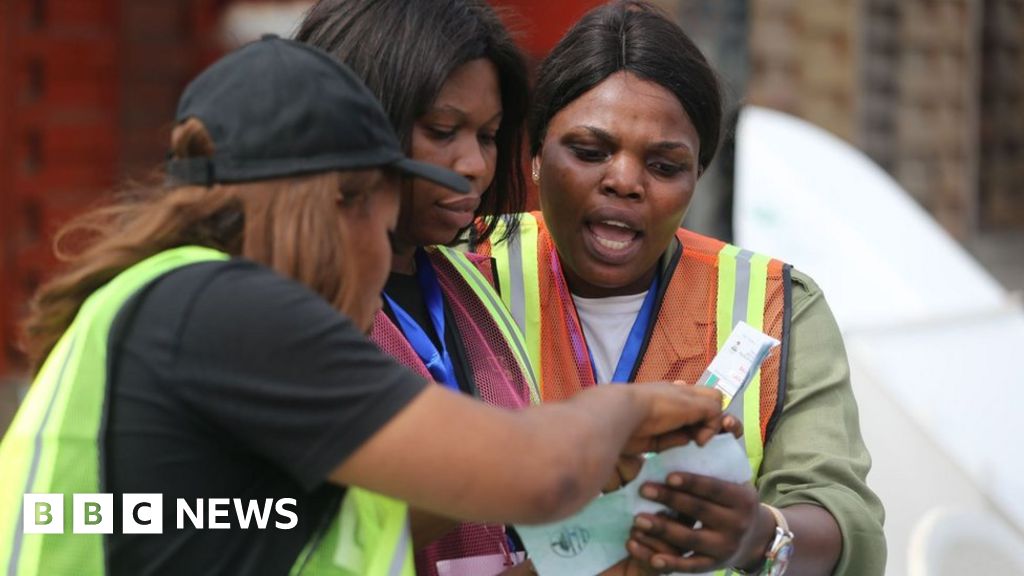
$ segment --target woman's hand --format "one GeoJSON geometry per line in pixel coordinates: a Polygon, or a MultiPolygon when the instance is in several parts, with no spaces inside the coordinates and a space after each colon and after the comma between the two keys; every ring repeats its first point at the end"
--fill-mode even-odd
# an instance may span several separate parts
{"type": "Polygon", "coordinates": [[[676,520],[663,515],[637,514],[627,547],[632,559],[657,572],[705,572],[724,567],[734,566],[743,568],[756,567],[764,555],[774,529],[774,518],[760,506],[757,493],[751,485],[728,482],[711,477],[677,472],[669,475],[665,484],[647,483],[641,489],[641,496],[664,504],[684,519],[693,519],[700,522],[699,528],[684,520],[676,520]]]}
{"type": "Polygon", "coordinates": [[[639,473],[640,469],[643,465],[644,459],[642,455],[621,455],[615,467],[615,470],[608,480],[602,487],[602,492],[605,493],[615,491],[634,479],[639,473]]]}
{"type": "MultiPolygon", "coordinates": [[[[643,456],[635,454],[623,454],[618,460],[615,471],[602,488],[605,493],[613,491],[632,481],[638,475],[643,464],[643,456]]],[[[659,452],[691,442],[696,440],[695,431],[691,427],[674,431],[655,439],[654,442],[659,452]]],[[[725,415],[720,418],[721,422],[721,432],[729,433],[738,438],[742,436],[743,432],[742,422],[731,415],[725,415]]]]}
{"type": "Polygon", "coordinates": [[[662,383],[635,384],[627,387],[632,396],[645,407],[645,417],[643,422],[635,431],[623,451],[624,454],[641,454],[647,452],[657,452],[669,447],[694,441],[702,446],[723,428],[723,422],[721,394],[716,390],[677,382],[672,384],[662,383]]]}

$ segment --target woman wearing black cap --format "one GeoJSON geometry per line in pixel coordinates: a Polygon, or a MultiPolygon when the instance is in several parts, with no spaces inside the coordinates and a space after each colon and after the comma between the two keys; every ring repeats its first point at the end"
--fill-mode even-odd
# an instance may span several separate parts
{"type": "Polygon", "coordinates": [[[352,74],[318,51],[287,41],[266,38],[225,57],[190,84],[179,105],[166,190],[89,214],[68,229],[80,247],[64,271],[39,291],[28,324],[27,345],[37,369],[36,379],[0,447],[0,568],[9,574],[412,574],[405,502],[436,513],[474,520],[536,522],[563,516],[582,506],[610,473],[617,455],[649,449],[670,431],[704,440],[721,427],[719,397],[672,385],[601,389],[561,404],[514,412],[493,408],[432,385],[386,357],[366,339],[388,271],[401,172],[465,191],[465,183],[451,172],[406,160],[381,108],[352,74]],[[516,449],[494,449],[508,438],[517,438],[516,449]]]}

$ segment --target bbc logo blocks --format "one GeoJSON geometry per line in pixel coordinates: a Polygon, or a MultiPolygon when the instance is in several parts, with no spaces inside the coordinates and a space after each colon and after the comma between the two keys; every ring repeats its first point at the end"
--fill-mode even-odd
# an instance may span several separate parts
{"type": "MultiPolygon", "coordinates": [[[[114,498],[112,494],[76,494],[72,495],[71,504],[72,534],[114,534],[114,498]]],[[[25,494],[23,500],[23,533],[28,534],[63,534],[65,530],[65,499],[63,494],[25,494]]],[[[121,531],[125,534],[160,534],[163,529],[163,497],[159,494],[123,494],[121,504],[121,531]]]]}
{"type": "MultiPolygon", "coordinates": [[[[176,518],[175,529],[265,529],[292,530],[298,525],[297,502],[293,497],[277,499],[201,498],[189,500],[176,498],[171,517],[176,518]]],[[[112,534],[117,530],[113,494],[30,494],[23,494],[23,534],[65,534],[65,516],[71,516],[71,534],[112,534]],[[65,515],[66,497],[70,497],[71,510],[65,515]]],[[[120,534],[162,534],[164,529],[164,496],[156,493],[121,494],[120,507],[120,534]]]]}
{"type": "Polygon", "coordinates": [[[121,511],[122,517],[122,534],[161,534],[163,529],[163,498],[161,494],[123,494],[121,511]]]}
{"type": "Polygon", "coordinates": [[[27,534],[64,534],[64,499],[62,494],[25,494],[23,500],[23,532],[27,534]]]}

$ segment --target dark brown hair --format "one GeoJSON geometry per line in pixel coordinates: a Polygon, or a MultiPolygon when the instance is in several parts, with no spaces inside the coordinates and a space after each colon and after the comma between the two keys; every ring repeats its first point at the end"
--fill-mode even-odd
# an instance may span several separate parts
{"type": "MultiPolygon", "coordinates": [[[[496,136],[497,158],[494,180],[483,193],[476,216],[517,214],[525,209],[526,191],[522,167],[524,124],[529,108],[529,89],[527,69],[522,55],[496,11],[483,0],[320,0],[307,14],[296,35],[296,39],[326,51],[353,70],[381,102],[408,154],[414,124],[432,105],[451,73],[464,64],[482,57],[490,60],[498,70],[503,116],[496,136]]],[[[489,219],[478,238],[481,242],[491,235],[498,223],[498,219],[489,219]]]]}
{"type": "MultiPolygon", "coordinates": [[[[205,246],[254,260],[306,285],[344,313],[354,301],[355,282],[345,282],[347,243],[338,205],[341,196],[338,172],[309,176],[206,188],[195,186],[168,188],[153,186],[136,189],[110,205],[85,213],[65,226],[54,240],[55,251],[66,267],[36,293],[24,329],[23,346],[35,371],[71,323],[84,301],[96,290],[134,264],[167,249],[188,245],[205,246]]],[[[213,155],[212,139],[200,121],[192,118],[177,126],[172,136],[172,155],[177,158],[213,155]]]]}
{"type": "Polygon", "coordinates": [[[536,156],[544,140],[549,122],[560,110],[616,72],[627,71],[660,85],[675,95],[690,118],[700,138],[699,166],[702,171],[710,164],[718,148],[722,119],[722,102],[718,79],[702,53],[681,28],[657,7],[643,0],[620,0],[588,11],[561,39],[541,65],[536,87],[534,105],[530,115],[529,124],[531,154],[536,156]]]}

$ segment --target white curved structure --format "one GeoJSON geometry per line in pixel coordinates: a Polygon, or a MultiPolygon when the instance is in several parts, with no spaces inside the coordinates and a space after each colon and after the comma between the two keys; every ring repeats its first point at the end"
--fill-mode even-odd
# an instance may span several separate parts
{"type": "Polygon", "coordinates": [[[859,151],[818,127],[779,112],[749,107],[742,114],[737,135],[736,244],[782,258],[814,277],[822,287],[847,340],[865,438],[875,460],[870,482],[886,504],[891,574],[908,574],[907,552],[914,527],[936,507],[955,506],[1005,518],[1021,550],[1024,545],[1024,452],[1016,417],[1024,405],[1024,313],[1003,288],[925,213],[896,182],[859,151]]]}
{"type": "Polygon", "coordinates": [[[922,518],[912,533],[908,556],[908,576],[957,576],[965,574],[1024,574],[1024,548],[1017,533],[1000,519],[987,512],[974,509],[937,508],[922,518]]]}

